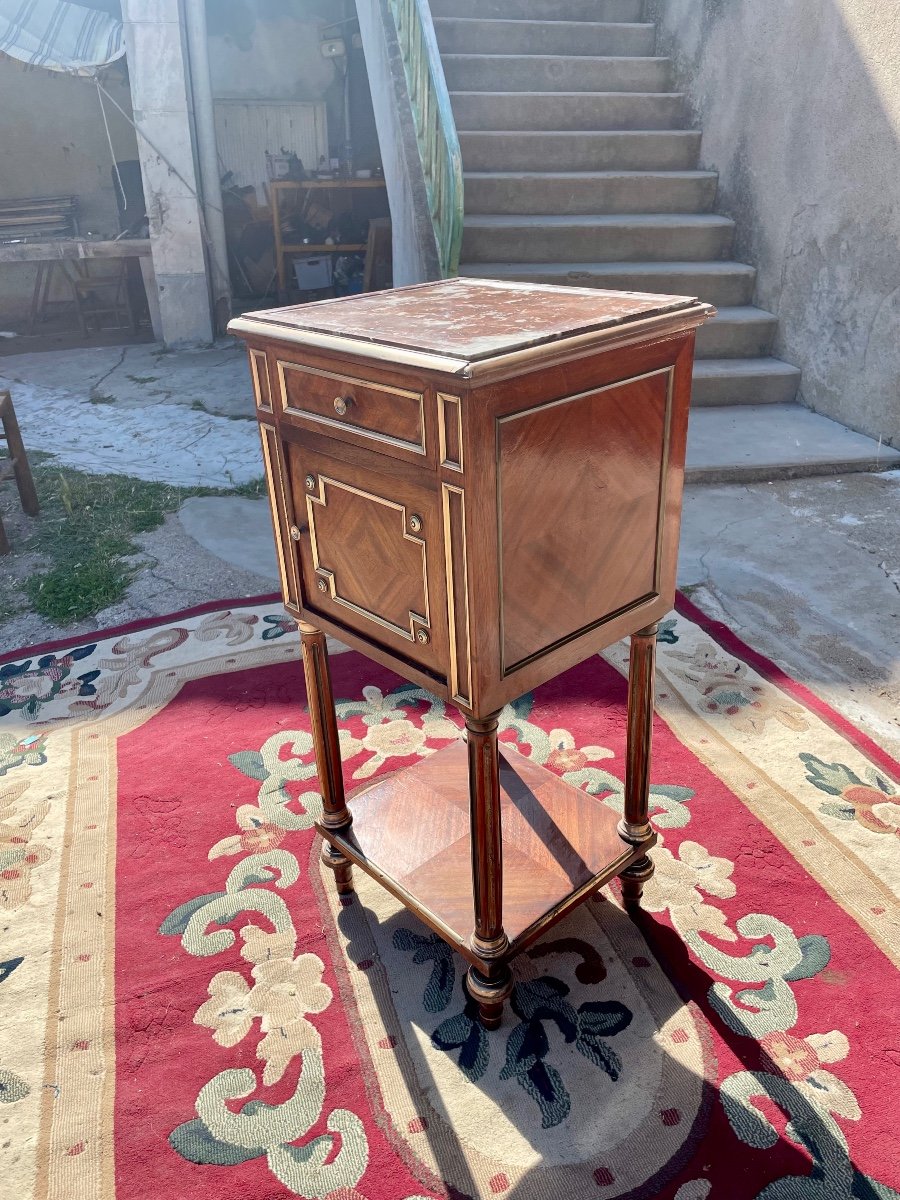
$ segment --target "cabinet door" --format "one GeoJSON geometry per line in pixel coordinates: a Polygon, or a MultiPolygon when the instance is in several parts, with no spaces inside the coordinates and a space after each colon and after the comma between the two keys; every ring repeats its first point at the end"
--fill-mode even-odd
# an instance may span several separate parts
{"type": "Polygon", "coordinates": [[[446,676],[447,630],[443,557],[439,505],[435,492],[406,478],[334,459],[303,445],[290,444],[289,457],[299,560],[306,608],[348,628],[373,643],[440,676],[446,676]]]}

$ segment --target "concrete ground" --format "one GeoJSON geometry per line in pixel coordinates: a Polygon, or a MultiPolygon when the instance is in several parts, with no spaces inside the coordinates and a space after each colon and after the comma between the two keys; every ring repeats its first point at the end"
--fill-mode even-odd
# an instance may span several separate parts
{"type": "Polygon", "coordinates": [[[244,350],[233,338],[207,349],[169,353],[156,344],[84,347],[57,353],[27,353],[0,357],[0,388],[10,389],[27,447],[52,453],[59,464],[89,473],[120,474],[177,485],[231,488],[262,476],[262,462],[244,350]]]}
{"type": "MultiPolygon", "coordinates": [[[[890,754],[900,755],[900,472],[746,485],[690,486],[686,489],[678,583],[704,611],[728,624],[737,634],[872,735],[890,754]]],[[[267,501],[225,497],[191,499],[158,530],[136,537],[145,564],[123,602],[64,632],[32,614],[15,619],[0,630],[0,644],[11,647],[175,611],[214,599],[230,599],[279,590],[267,501]]]]}
{"type": "MultiPolygon", "coordinates": [[[[704,611],[728,624],[736,633],[869,732],[891,752],[900,755],[900,472],[746,485],[690,486],[686,489],[678,583],[704,611]]],[[[230,499],[189,500],[187,523],[200,544],[232,567],[247,566],[252,507],[257,505],[257,538],[268,547],[269,515],[265,501],[245,502],[239,514],[230,499]]],[[[277,586],[273,557],[267,586],[277,586]]]]}
{"type": "Polygon", "coordinates": [[[699,605],[873,736],[895,757],[900,757],[900,471],[747,485],[693,486],[686,489],[678,584],[699,605]]]}
{"type": "MultiPolygon", "coordinates": [[[[874,735],[892,754],[900,753],[900,470],[790,479],[774,469],[772,481],[693,484],[686,488],[679,579],[694,601],[874,735]]],[[[11,386],[28,448],[55,453],[59,462],[87,471],[120,473],[177,484],[232,487],[259,476],[262,470],[244,357],[239,347],[228,342],[208,350],[169,356],[153,344],[71,350],[62,353],[8,355],[0,360],[0,387],[11,386]]],[[[136,537],[142,566],[122,603],[64,630],[31,613],[0,626],[0,648],[7,649],[82,633],[219,599],[236,598],[278,590],[267,501],[227,496],[191,498],[157,530],[136,537]]],[[[27,521],[7,495],[3,506],[12,543],[27,521]]],[[[760,424],[754,436],[773,444],[772,429],[760,424]]],[[[13,572],[32,569],[14,555],[6,561],[13,572]]],[[[783,444],[772,447],[784,466],[789,457],[783,444]]],[[[697,431],[701,410],[692,414],[692,430],[697,431]]],[[[855,438],[837,425],[835,437],[855,438]]]]}
{"type": "MultiPolygon", "coordinates": [[[[169,353],[156,344],[81,347],[55,353],[30,352],[0,356],[0,388],[11,388],[27,446],[52,452],[60,464],[91,473],[117,473],[184,486],[233,487],[250,481],[263,473],[259,443],[250,423],[255,419],[243,346],[230,337],[207,349],[169,353]]],[[[745,482],[854,471],[868,472],[900,467],[900,452],[795,404],[744,404],[731,407],[694,408],[691,419],[686,476],[689,482],[745,482]]]]}

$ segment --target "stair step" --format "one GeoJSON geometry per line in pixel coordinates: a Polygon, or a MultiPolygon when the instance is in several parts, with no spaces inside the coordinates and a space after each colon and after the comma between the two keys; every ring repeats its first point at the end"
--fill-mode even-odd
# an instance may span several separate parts
{"type": "Polygon", "coordinates": [[[451,90],[504,92],[517,91],[578,92],[667,92],[671,83],[671,60],[660,57],[647,57],[528,54],[443,54],[442,59],[447,85],[451,90]]]}
{"type": "Polygon", "coordinates": [[[554,262],[542,263],[515,263],[481,262],[460,266],[460,273],[467,276],[558,285],[694,296],[718,307],[746,305],[752,298],[756,273],[753,267],[740,263],[716,261],[704,262],[648,262],[571,263],[554,262]]]}
{"type": "Polygon", "coordinates": [[[712,259],[722,258],[729,250],[733,234],[733,223],[730,219],[711,214],[640,215],[528,216],[503,216],[491,215],[466,217],[461,258],[467,263],[504,261],[515,262],[582,262],[586,259],[601,261],[712,259]]]}
{"type": "Polygon", "coordinates": [[[597,21],[537,20],[508,20],[472,18],[437,18],[434,23],[441,53],[592,55],[653,55],[656,31],[652,23],[606,23],[597,21]]]}
{"type": "Polygon", "coordinates": [[[553,130],[577,130],[581,131],[678,129],[685,123],[684,98],[683,93],[597,92],[556,92],[524,91],[516,92],[456,91],[450,96],[458,130],[553,130]]]}
{"type": "Polygon", "coordinates": [[[797,404],[754,404],[736,408],[711,407],[692,412],[689,424],[685,481],[691,483],[748,482],[831,474],[887,470],[900,467],[900,453],[797,404]]]}
{"type": "Polygon", "coordinates": [[[640,22],[642,18],[643,0],[431,0],[431,10],[434,17],[467,17],[487,19],[513,19],[618,22],[640,22]]]}
{"type": "Polygon", "coordinates": [[[697,166],[701,136],[698,130],[661,130],[657,131],[606,131],[602,132],[540,131],[469,131],[459,133],[464,169],[475,172],[521,171],[640,170],[690,170],[697,166]]]}
{"type": "Polygon", "coordinates": [[[765,310],[752,306],[721,307],[717,316],[700,327],[697,334],[696,353],[699,359],[743,359],[769,355],[777,325],[777,318],[765,310]]]}
{"type": "Polygon", "coordinates": [[[465,206],[467,214],[552,214],[556,215],[610,213],[693,213],[709,211],[715,199],[718,178],[715,172],[693,171],[634,172],[618,171],[593,172],[500,172],[466,173],[465,178],[465,206]]]}
{"type": "Polygon", "coordinates": [[[795,399],[799,385],[801,373],[796,367],[772,357],[748,358],[713,358],[697,359],[694,364],[692,406],[699,408],[788,403],[795,399]]]}

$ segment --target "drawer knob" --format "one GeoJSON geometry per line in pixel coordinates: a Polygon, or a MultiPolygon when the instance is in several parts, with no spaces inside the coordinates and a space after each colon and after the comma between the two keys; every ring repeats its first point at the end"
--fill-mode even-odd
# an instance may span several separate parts
{"type": "Polygon", "coordinates": [[[299,541],[302,536],[302,532],[300,528],[295,525],[291,525],[290,530],[290,534],[291,538],[295,541],[299,541]]]}
{"type": "Polygon", "coordinates": [[[307,490],[311,491],[315,489],[316,483],[315,477],[310,474],[305,477],[305,486],[307,490]]]}
{"type": "Polygon", "coordinates": [[[328,588],[328,585],[325,579],[319,579],[317,582],[317,587],[320,592],[327,592],[328,588]]]}
{"type": "Polygon", "coordinates": [[[413,533],[417,533],[421,531],[423,527],[423,520],[419,514],[412,514],[409,520],[409,528],[413,533]]]}
{"type": "Polygon", "coordinates": [[[334,399],[334,408],[337,414],[342,417],[346,415],[353,402],[351,397],[343,397],[339,396],[334,399]]]}
{"type": "Polygon", "coordinates": [[[420,628],[417,632],[416,638],[419,643],[424,645],[429,643],[430,639],[428,631],[420,628]]]}

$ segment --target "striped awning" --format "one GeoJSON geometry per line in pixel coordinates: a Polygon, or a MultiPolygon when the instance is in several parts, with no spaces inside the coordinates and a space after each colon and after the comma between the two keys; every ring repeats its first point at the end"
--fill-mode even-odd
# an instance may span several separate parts
{"type": "Polygon", "coordinates": [[[64,0],[0,0],[0,51],[27,64],[70,73],[93,74],[101,67],[123,55],[125,50],[121,20],[107,12],[64,0]]]}

